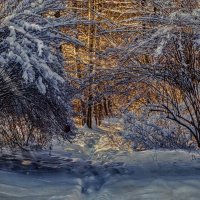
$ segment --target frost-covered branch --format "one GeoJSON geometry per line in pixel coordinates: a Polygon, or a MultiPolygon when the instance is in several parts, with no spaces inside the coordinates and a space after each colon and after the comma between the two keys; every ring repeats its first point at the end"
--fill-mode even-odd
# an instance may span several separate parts
{"type": "Polygon", "coordinates": [[[69,16],[57,18],[50,17],[48,13],[65,9],[66,5],[66,1],[62,0],[55,1],[51,0],[7,0],[1,5],[0,24],[0,65],[4,73],[0,75],[0,79],[2,79],[2,89],[0,94],[2,103],[0,109],[2,132],[2,140],[6,143],[13,144],[13,141],[8,138],[6,140],[3,136],[6,131],[10,138],[21,143],[22,146],[37,143],[44,145],[46,137],[46,141],[54,135],[64,135],[62,136],[70,140],[70,100],[74,90],[70,84],[66,79],[64,68],[65,62],[60,47],[63,43],[71,43],[75,45],[84,45],[76,39],[64,34],[60,29],[64,26],[69,27],[77,23],[77,20],[69,16]],[[9,71],[13,73],[15,77],[9,75],[9,71]],[[4,76],[5,72],[9,76],[4,76]]]}

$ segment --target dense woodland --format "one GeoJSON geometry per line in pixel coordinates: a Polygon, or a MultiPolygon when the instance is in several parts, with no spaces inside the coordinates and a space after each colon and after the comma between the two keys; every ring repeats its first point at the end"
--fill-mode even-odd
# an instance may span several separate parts
{"type": "Polygon", "coordinates": [[[200,148],[200,50],[200,5],[199,0],[80,0],[0,0],[0,6],[0,106],[0,138],[1,146],[18,147],[25,149],[37,145],[45,147],[54,136],[71,141],[75,138],[79,127],[86,126],[91,129],[101,125],[103,119],[111,117],[123,118],[125,133],[123,137],[134,142],[133,148],[143,147],[148,148],[160,147],[171,148],[200,148]]]}

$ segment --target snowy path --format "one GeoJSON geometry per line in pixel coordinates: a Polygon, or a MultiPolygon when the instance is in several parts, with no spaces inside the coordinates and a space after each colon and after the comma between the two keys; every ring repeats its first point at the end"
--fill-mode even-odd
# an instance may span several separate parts
{"type": "Polygon", "coordinates": [[[199,176],[195,177],[181,177],[177,178],[175,177],[148,179],[137,179],[135,180],[129,177],[117,176],[119,177],[114,177],[104,184],[99,191],[95,191],[91,189],[90,193],[86,194],[82,193],[82,184],[81,179],[73,178],[69,176],[65,175],[52,175],[36,177],[29,176],[10,173],[6,173],[0,172],[1,177],[0,190],[0,199],[3,200],[48,200],[104,200],[171,200],[199,200],[199,194],[200,196],[199,187],[199,176]]]}
{"type": "Polygon", "coordinates": [[[56,171],[52,170],[33,171],[28,169],[28,168],[16,173],[17,172],[0,171],[0,199],[3,200],[162,200],[199,200],[200,192],[200,161],[196,154],[196,159],[194,159],[195,154],[182,151],[146,151],[144,152],[136,152],[125,155],[120,155],[108,163],[101,166],[93,164],[89,164],[79,163],[80,166],[72,167],[74,171],[70,172],[64,169],[56,171]],[[120,163],[116,162],[120,159],[120,163]]]}
{"type": "MultiPolygon", "coordinates": [[[[94,131],[84,130],[88,134],[84,136],[85,141],[80,143],[76,143],[70,146],[69,144],[60,146],[55,146],[51,158],[46,151],[34,155],[32,161],[28,160],[25,155],[16,154],[17,160],[11,156],[9,161],[7,157],[1,157],[0,164],[2,170],[0,170],[0,200],[176,200],[200,200],[200,155],[196,152],[188,152],[179,150],[175,151],[170,151],[154,150],[139,152],[132,152],[119,148],[120,144],[116,138],[111,137],[112,141],[117,141],[117,145],[111,144],[110,138],[106,137],[108,129],[104,128],[103,130],[98,130],[94,131]]],[[[111,133],[114,134],[116,130],[111,133]]]]}

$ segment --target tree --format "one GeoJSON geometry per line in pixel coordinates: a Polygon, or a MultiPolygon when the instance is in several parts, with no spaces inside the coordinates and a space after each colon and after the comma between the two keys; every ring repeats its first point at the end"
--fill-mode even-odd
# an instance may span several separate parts
{"type": "Polygon", "coordinates": [[[182,37],[177,39],[171,40],[174,42],[170,46],[171,52],[174,52],[167,55],[159,62],[161,65],[155,76],[157,80],[156,84],[161,84],[156,90],[160,98],[158,99],[159,105],[152,106],[152,110],[158,110],[162,112],[166,113],[167,117],[168,118],[187,128],[191,133],[197,142],[200,148],[200,112],[199,114],[200,106],[200,92],[199,90],[200,86],[200,82],[199,78],[200,68],[199,61],[200,57],[199,50],[195,47],[193,42],[194,38],[193,33],[180,33],[182,37]]]}
{"type": "MultiPolygon", "coordinates": [[[[83,24],[79,24],[74,27],[74,33],[75,37],[83,41],[86,45],[80,48],[76,46],[74,48],[74,55],[70,55],[71,49],[72,47],[66,44],[63,53],[64,51],[65,56],[70,59],[71,68],[67,68],[66,70],[72,72],[72,82],[76,80],[76,85],[78,86],[81,92],[77,96],[77,98],[74,102],[76,114],[81,120],[81,125],[87,124],[86,125],[91,128],[94,120],[95,119],[96,124],[100,125],[103,115],[108,115],[111,107],[111,101],[106,97],[96,98],[96,91],[92,88],[94,87],[92,83],[93,79],[93,75],[98,69],[103,64],[100,64],[99,52],[104,48],[102,44],[102,38],[99,33],[101,31],[101,27],[104,22],[100,22],[103,20],[103,13],[102,15],[103,7],[103,1],[97,0],[93,1],[74,1],[70,2],[69,12],[71,12],[78,18],[84,19],[87,23],[83,24]],[[78,80],[76,78],[77,76],[78,80]]],[[[101,87],[98,87],[97,90],[99,91],[101,87]]]]}
{"type": "MultiPolygon", "coordinates": [[[[141,24],[145,23],[145,29],[140,29],[140,33],[133,37],[133,42],[123,47],[123,49],[112,50],[121,54],[125,52],[127,53],[123,55],[123,67],[119,63],[118,74],[121,73],[120,80],[124,79],[123,83],[118,80],[121,86],[125,83],[134,84],[136,88],[139,83],[139,90],[142,90],[145,95],[147,90],[151,98],[147,97],[149,101],[144,102],[150,106],[152,111],[162,112],[166,114],[166,117],[176,122],[186,128],[192,134],[198,145],[200,147],[200,127],[199,104],[200,100],[199,95],[199,66],[199,28],[199,3],[196,1],[160,1],[159,4],[155,1],[149,1],[149,7],[148,9],[152,11],[141,16],[135,17],[131,19],[137,26],[139,30],[141,24]]],[[[141,98],[144,97],[141,93],[141,98]]]]}
{"type": "Polygon", "coordinates": [[[24,147],[36,143],[43,146],[51,139],[54,134],[62,136],[69,140],[74,135],[69,133],[71,124],[70,119],[70,99],[74,91],[66,79],[64,69],[64,61],[62,53],[59,49],[61,44],[65,42],[82,45],[77,39],[74,39],[63,33],[60,30],[62,26],[72,26],[77,22],[74,18],[60,17],[57,18],[51,17],[51,13],[65,9],[65,1],[60,0],[56,1],[50,0],[45,1],[39,0],[6,0],[1,4],[0,25],[0,58],[2,90],[0,102],[1,102],[0,113],[1,129],[0,127],[1,142],[11,146],[17,146],[24,147]]]}

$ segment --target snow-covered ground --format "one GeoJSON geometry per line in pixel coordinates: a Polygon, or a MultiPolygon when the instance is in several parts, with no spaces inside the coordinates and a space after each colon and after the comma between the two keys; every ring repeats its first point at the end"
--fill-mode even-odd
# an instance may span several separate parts
{"type": "Polygon", "coordinates": [[[199,157],[197,154],[180,151],[146,151],[144,152],[137,152],[129,153],[126,155],[114,155],[113,159],[101,166],[94,163],[89,165],[82,164],[82,167],[74,167],[74,172],[71,173],[67,170],[54,171],[54,170],[37,171],[37,172],[26,169],[20,172],[6,171],[4,170],[0,171],[0,199],[3,200],[48,200],[132,200],[174,200],[199,200],[200,190],[200,162],[199,157]]]}
{"type": "Polygon", "coordinates": [[[0,165],[2,169],[0,171],[0,200],[175,200],[199,200],[200,192],[200,154],[197,152],[189,152],[181,150],[174,151],[166,150],[151,150],[140,152],[134,152],[130,150],[129,146],[125,141],[121,141],[118,136],[114,135],[119,128],[115,126],[115,128],[109,129],[106,126],[92,131],[86,128],[80,129],[86,135],[78,137],[80,138],[73,144],[54,145],[53,150],[50,157],[48,151],[44,151],[39,153],[32,153],[32,160],[28,159],[30,155],[23,155],[15,152],[16,156],[9,159],[1,156],[0,165]]]}

